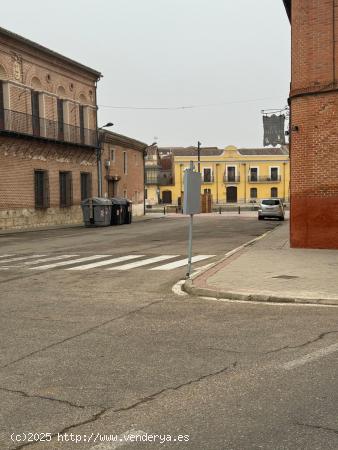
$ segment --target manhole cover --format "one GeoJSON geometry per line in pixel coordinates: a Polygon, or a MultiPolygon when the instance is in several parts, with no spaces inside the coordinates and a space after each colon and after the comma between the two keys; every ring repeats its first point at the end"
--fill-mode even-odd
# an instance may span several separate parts
{"type": "Polygon", "coordinates": [[[286,279],[294,279],[299,278],[298,276],[282,275],[278,275],[280,276],[275,276],[271,278],[286,279]]]}

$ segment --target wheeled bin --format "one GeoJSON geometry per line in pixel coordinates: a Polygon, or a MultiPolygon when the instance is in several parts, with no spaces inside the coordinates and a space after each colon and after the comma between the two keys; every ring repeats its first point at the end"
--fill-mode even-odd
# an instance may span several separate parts
{"type": "Polygon", "coordinates": [[[111,223],[111,219],[112,201],[107,198],[94,197],[83,200],[81,204],[83,215],[84,223],[86,227],[94,227],[109,226],[111,223]]]}
{"type": "Polygon", "coordinates": [[[113,225],[121,225],[125,223],[126,205],[126,200],[127,199],[114,197],[115,198],[111,198],[112,206],[111,216],[111,220],[110,224],[113,225]]]}

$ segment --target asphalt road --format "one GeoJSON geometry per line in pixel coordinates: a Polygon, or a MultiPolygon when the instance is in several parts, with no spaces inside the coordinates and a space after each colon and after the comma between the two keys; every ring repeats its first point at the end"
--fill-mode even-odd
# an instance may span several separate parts
{"type": "MultiPolygon", "coordinates": [[[[158,270],[158,266],[185,258],[187,243],[187,218],[174,217],[137,222],[129,226],[97,229],[74,228],[0,235],[0,339],[1,347],[0,370],[0,448],[65,449],[148,449],[171,448],[205,450],[288,449],[338,449],[338,402],[337,375],[338,310],[331,307],[249,304],[176,296],[171,291],[173,284],[185,275],[185,265],[171,270],[158,270]],[[80,270],[67,270],[105,260],[125,257],[132,259],[80,270]],[[120,270],[107,269],[151,258],[149,265],[120,270]],[[88,260],[66,265],[41,268],[65,260],[65,254],[71,260],[87,258],[88,260]],[[99,441],[115,433],[119,437],[117,442],[99,441]],[[128,433],[143,442],[126,442],[128,433]],[[27,442],[38,438],[46,439],[40,443],[27,442]],[[144,442],[156,434],[155,442],[144,442]],[[158,257],[170,258],[159,262],[158,257]]],[[[194,266],[201,266],[217,260],[228,251],[275,227],[279,223],[270,221],[259,222],[255,217],[228,217],[222,216],[196,218],[194,232],[194,255],[210,256],[194,266]]]]}

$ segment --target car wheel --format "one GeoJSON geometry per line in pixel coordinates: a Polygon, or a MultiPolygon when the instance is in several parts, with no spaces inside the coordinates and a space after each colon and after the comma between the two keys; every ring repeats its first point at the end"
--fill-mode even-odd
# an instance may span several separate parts
{"type": "Polygon", "coordinates": [[[284,221],[284,217],[280,217],[279,219],[280,221],[284,221]]]}
{"type": "Polygon", "coordinates": [[[263,217],[262,216],[258,216],[258,220],[263,220],[263,217]]]}

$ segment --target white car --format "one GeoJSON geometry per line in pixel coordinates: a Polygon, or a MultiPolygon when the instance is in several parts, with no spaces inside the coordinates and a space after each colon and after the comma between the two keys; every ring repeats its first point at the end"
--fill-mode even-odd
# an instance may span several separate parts
{"type": "Polygon", "coordinates": [[[281,199],[275,198],[272,198],[268,199],[263,199],[260,204],[258,211],[258,219],[262,221],[265,217],[270,218],[276,218],[282,221],[284,220],[285,213],[284,212],[284,205],[281,199]]]}

